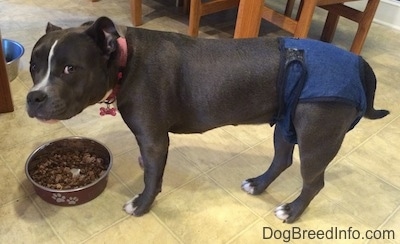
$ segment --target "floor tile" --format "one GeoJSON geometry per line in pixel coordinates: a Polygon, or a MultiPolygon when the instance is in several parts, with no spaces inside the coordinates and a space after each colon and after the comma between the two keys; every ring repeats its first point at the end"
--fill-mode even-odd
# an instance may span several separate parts
{"type": "Polygon", "coordinates": [[[258,220],[253,224],[249,226],[241,233],[235,238],[228,243],[237,244],[260,243],[274,241],[287,242],[291,239],[284,237],[280,238],[276,238],[274,237],[279,235],[274,235],[274,231],[276,231],[276,226],[272,225],[264,220],[258,220]]]}
{"type": "Polygon", "coordinates": [[[200,134],[182,135],[172,135],[170,143],[171,144],[170,148],[178,150],[188,159],[204,172],[213,168],[241,153],[249,147],[244,143],[234,137],[229,133],[220,128],[200,134]]]}
{"type": "Polygon", "coordinates": [[[270,165],[273,157],[267,153],[273,151],[272,142],[265,142],[249,150],[212,171],[208,173],[214,180],[252,210],[261,216],[274,210],[277,206],[281,204],[289,197],[300,190],[302,185],[298,162],[293,165],[281,174],[267,189],[264,193],[254,196],[244,192],[241,188],[241,184],[244,180],[258,176],[265,172],[270,165]]]}
{"type": "Polygon", "coordinates": [[[0,169],[1,167],[0,174],[1,183],[0,186],[0,191],[2,195],[0,199],[0,206],[19,199],[22,197],[26,197],[27,195],[23,188],[20,185],[17,179],[13,173],[8,167],[6,163],[0,158],[0,169]]]}
{"type": "MultiPolygon", "coordinates": [[[[400,234],[399,228],[398,228],[400,221],[400,208],[397,209],[397,210],[389,220],[379,228],[379,232],[377,233],[376,234],[376,238],[379,240],[389,240],[393,242],[394,243],[398,243],[400,234]]],[[[370,242],[373,243],[378,243],[377,241],[375,242],[370,242]]]]}
{"type": "Polygon", "coordinates": [[[326,174],[325,181],[326,183],[322,193],[327,196],[356,217],[365,223],[367,223],[372,227],[376,228],[383,223],[400,204],[400,190],[385,182],[355,165],[349,160],[345,159],[335,165],[335,167],[330,168],[326,174]],[[360,201],[360,198],[365,199],[360,201]]]}
{"type": "Polygon", "coordinates": [[[400,165],[393,163],[399,160],[400,156],[393,152],[398,151],[398,146],[400,142],[400,117],[393,122],[390,123],[386,129],[381,131],[378,135],[369,140],[359,148],[348,156],[348,159],[353,162],[357,166],[375,175],[400,189],[400,165]]]}
{"type": "Polygon", "coordinates": [[[55,234],[45,219],[37,210],[32,201],[28,198],[22,198],[11,203],[1,206],[0,207],[0,243],[62,243],[61,239],[55,234]]]}
{"type": "Polygon", "coordinates": [[[201,177],[181,188],[158,201],[152,210],[165,224],[170,229],[185,243],[223,243],[227,241],[258,218],[248,209],[233,198],[207,177],[201,177]]]}
{"type": "Polygon", "coordinates": [[[161,243],[169,244],[182,243],[178,240],[159,223],[155,217],[151,213],[141,217],[137,217],[129,216],[116,224],[96,235],[92,238],[84,242],[87,243],[91,243],[95,244],[100,243],[161,243]]]}
{"type": "MultiPolygon", "coordinates": [[[[157,199],[187,183],[200,175],[202,173],[195,166],[185,160],[177,150],[171,150],[168,156],[167,163],[163,179],[162,192],[158,195],[157,199]]],[[[115,162],[113,167],[113,171],[118,177],[130,190],[132,192],[126,200],[127,201],[144,190],[144,173],[139,164],[138,158],[140,155],[139,149],[135,149],[128,153],[119,156],[115,158],[115,162]]]]}
{"type": "Polygon", "coordinates": [[[272,129],[270,125],[265,124],[263,125],[247,125],[231,126],[227,126],[223,128],[226,131],[236,138],[250,146],[253,146],[267,139],[274,140],[272,139],[273,135],[273,127],[272,129]]]}

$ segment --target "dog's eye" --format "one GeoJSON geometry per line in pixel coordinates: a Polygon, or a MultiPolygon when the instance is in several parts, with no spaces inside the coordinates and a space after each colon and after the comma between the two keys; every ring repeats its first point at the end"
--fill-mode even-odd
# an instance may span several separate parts
{"type": "Polygon", "coordinates": [[[66,74],[70,74],[74,72],[75,71],[75,67],[71,65],[66,65],[68,66],[65,66],[63,73],[66,74]]]}

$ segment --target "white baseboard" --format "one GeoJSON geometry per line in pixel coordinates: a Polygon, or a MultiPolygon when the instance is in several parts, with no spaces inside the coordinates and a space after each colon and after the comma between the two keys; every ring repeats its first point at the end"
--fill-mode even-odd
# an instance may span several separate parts
{"type": "MultiPolygon", "coordinates": [[[[381,0],[376,13],[374,20],[374,22],[391,27],[395,29],[400,30],[400,1],[396,0],[381,0]]],[[[356,2],[351,2],[345,4],[360,10],[364,10],[367,1],[354,1],[356,2]]]]}

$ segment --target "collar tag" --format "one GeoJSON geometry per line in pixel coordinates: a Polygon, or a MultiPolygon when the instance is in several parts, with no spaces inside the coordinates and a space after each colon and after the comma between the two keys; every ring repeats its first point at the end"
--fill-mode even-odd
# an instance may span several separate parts
{"type": "Polygon", "coordinates": [[[117,112],[116,103],[117,96],[116,96],[119,90],[119,84],[117,84],[114,88],[111,93],[105,100],[100,103],[102,103],[106,104],[106,107],[100,107],[100,114],[101,116],[110,115],[115,116],[117,112]],[[111,107],[112,106],[114,107],[111,107]]]}
{"type": "MultiPolygon", "coordinates": [[[[123,76],[122,72],[118,72],[118,81],[111,93],[105,100],[100,102],[101,103],[105,103],[107,107],[100,107],[100,115],[103,116],[107,115],[116,116],[117,112],[117,109],[115,105],[118,91],[119,91],[120,86],[120,82],[123,76]],[[110,106],[113,105],[113,107],[110,106]]],[[[125,67],[126,67],[127,59],[127,46],[126,39],[122,37],[121,37],[117,39],[117,40],[120,51],[120,57],[119,61],[120,67],[121,69],[125,67]]]]}
{"type": "Polygon", "coordinates": [[[100,116],[110,115],[112,116],[116,116],[117,112],[117,109],[115,107],[111,107],[111,104],[109,103],[108,102],[106,107],[100,107],[100,116]]]}

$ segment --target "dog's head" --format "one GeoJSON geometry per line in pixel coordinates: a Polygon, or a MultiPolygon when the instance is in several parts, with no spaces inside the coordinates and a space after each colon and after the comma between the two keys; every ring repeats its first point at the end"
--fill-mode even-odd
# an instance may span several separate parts
{"type": "Polygon", "coordinates": [[[42,121],[62,120],[71,118],[88,106],[101,101],[112,88],[117,79],[118,69],[118,59],[119,53],[117,41],[118,35],[115,24],[106,17],[102,17],[93,22],[88,22],[79,27],[64,29],[48,23],[46,30],[46,34],[40,38],[33,48],[30,63],[30,72],[34,84],[27,96],[27,111],[30,117],[34,117],[42,121]]]}

